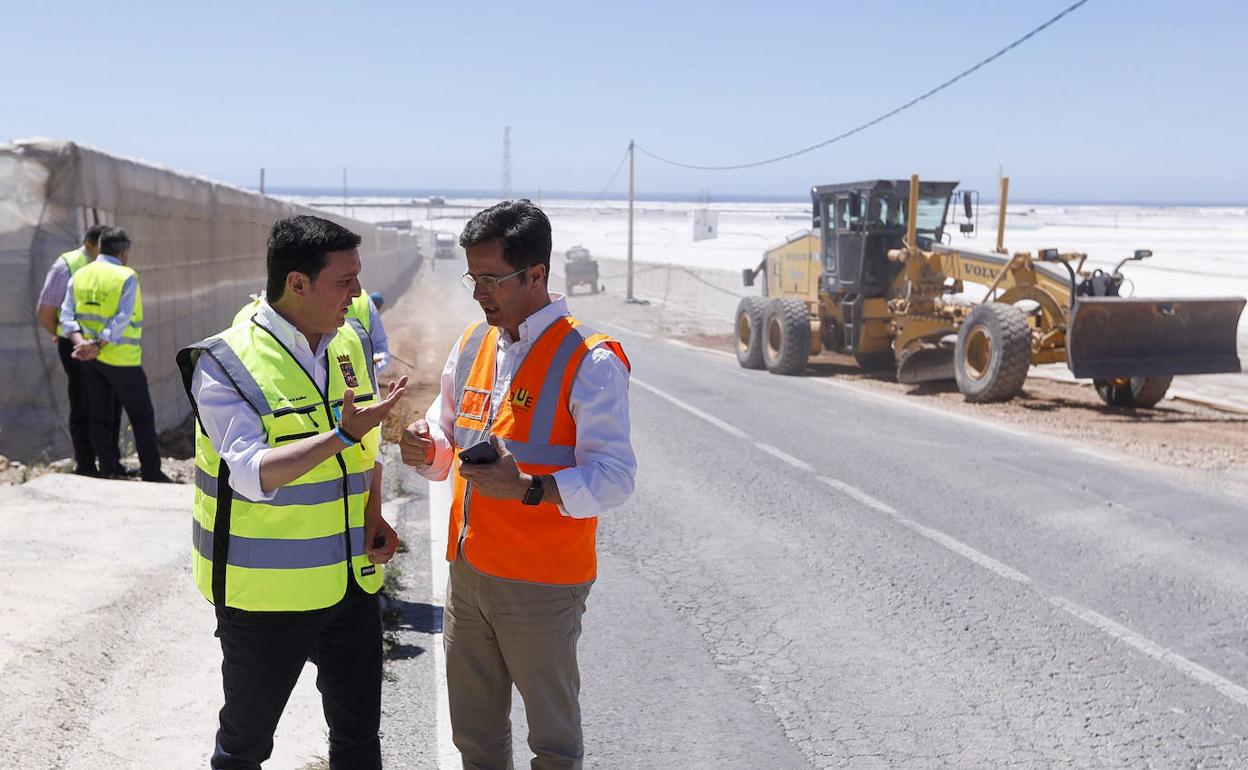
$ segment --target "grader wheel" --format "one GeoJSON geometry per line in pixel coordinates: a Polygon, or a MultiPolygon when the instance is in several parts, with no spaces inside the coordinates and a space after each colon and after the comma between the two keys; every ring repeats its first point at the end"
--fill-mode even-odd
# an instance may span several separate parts
{"type": "Polygon", "coordinates": [[[967,401],[977,403],[1005,401],[1011,399],[1021,390],[1031,363],[1031,337],[1025,314],[1018,307],[997,303],[978,305],[960,328],[955,351],[955,376],[959,389],[967,401]]]}
{"type": "Polygon", "coordinates": [[[749,369],[763,369],[765,365],[763,357],[763,321],[767,300],[757,296],[747,296],[740,300],[735,316],[735,346],[738,362],[741,367],[749,369]]]}
{"type": "Polygon", "coordinates": [[[763,358],[767,369],[774,374],[797,375],[804,373],[810,350],[811,334],[810,319],[805,302],[794,298],[775,299],[768,303],[764,317],[762,341],[763,358]]]}
{"type": "Polygon", "coordinates": [[[1163,399],[1171,384],[1173,377],[1140,377],[1118,378],[1106,380],[1094,379],[1094,385],[1100,398],[1109,406],[1122,407],[1151,408],[1163,399]]]}

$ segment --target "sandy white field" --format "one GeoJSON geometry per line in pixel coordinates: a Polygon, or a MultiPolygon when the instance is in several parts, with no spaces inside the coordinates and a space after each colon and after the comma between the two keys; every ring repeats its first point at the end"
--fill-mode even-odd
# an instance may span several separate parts
{"type": "MultiPolygon", "coordinates": [[[[1066,205],[1017,203],[1010,206],[1005,243],[1013,251],[1052,247],[1088,253],[1090,266],[1108,268],[1137,249],[1153,249],[1154,257],[1142,263],[1131,263],[1126,271],[1140,297],[1171,294],[1201,296],[1248,295],[1248,207],[1168,207],[1109,205],[1066,205]]],[[[810,205],[802,203],[710,203],[709,208],[719,214],[719,238],[693,242],[691,214],[702,204],[685,202],[638,202],[635,214],[635,260],[650,262],[667,262],[694,267],[736,270],[757,265],[765,248],[810,225],[810,205]]],[[[582,244],[600,257],[624,257],[627,243],[627,206],[619,201],[546,200],[541,203],[552,219],[555,251],[582,244]]],[[[495,201],[483,199],[451,199],[444,208],[372,208],[369,203],[399,203],[402,199],[352,199],[351,215],[370,221],[409,219],[418,225],[458,233],[470,213],[495,201]]],[[[972,239],[954,234],[950,244],[990,250],[995,242],[996,205],[984,203],[978,213],[979,231],[972,239]]]]}
{"type": "MultiPolygon", "coordinates": [[[[1108,269],[1137,249],[1152,249],[1154,256],[1146,261],[1128,263],[1126,291],[1138,296],[1248,296],[1248,207],[1212,207],[1026,204],[1010,204],[1005,243],[1011,251],[1034,251],[1051,247],[1089,254],[1088,267],[1108,269]]],[[[636,206],[634,260],[733,271],[756,266],[767,248],[810,226],[810,204],[799,203],[710,203],[709,208],[719,213],[719,238],[697,242],[692,241],[692,212],[703,205],[691,202],[638,202],[636,206]]],[[[541,204],[552,220],[556,253],[578,244],[589,248],[594,256],[622,258],[627,254],[627,205],[623,201],[542,200],[541,204]]],[[[357,198],[351,200],[350,215],[370,221],[409,219],[415,224],[457,234],[471,213],[496,201],[488,199],[448,199],[446,206],[377,207],[378,203],[399,204],[405,199],[357,198]]],[[[978,210],[978,232],[970,238],[954,233],[949,244],[987,251],[995,245],[997,206],[985,203],[978,210]]],[[[1240,324],[1240,348],[1248,350],[1248,315],[1240,324]]]]}

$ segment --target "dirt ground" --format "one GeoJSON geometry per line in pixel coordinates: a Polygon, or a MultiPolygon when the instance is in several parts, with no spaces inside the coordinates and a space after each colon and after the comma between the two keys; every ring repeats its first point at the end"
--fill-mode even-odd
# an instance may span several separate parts
{"type": "MultiPolygon", "coordinates": [[[[915,398],[920,402],[1049,434],[1073,439],[1178,466],[1213,471],[1233,470],[1248,471],[1248,415],[1224,411],[1175,399],[1161,401],[1155,409],[1110,408],[1103,404],[1091,386],[1033,377],[1027,379],[1023,393],[1010,402],[994,404],[967,404],[953,381],[920,385],[898,384],[891,373],[870,374],[860,371],[851,355],[825,353],[811,359],[807,376],[829,377],[915,398]]],[[[684,343],[733,353],[734,341],[732,334],[683,336],[684,343]]]]}

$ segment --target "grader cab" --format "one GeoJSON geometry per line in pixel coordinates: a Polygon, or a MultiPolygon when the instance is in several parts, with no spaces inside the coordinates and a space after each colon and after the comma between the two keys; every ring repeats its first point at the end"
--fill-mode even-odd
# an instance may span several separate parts
{"type": "Polygon", "coordinates": [[[864,370],[895,369],[899,382],[912,383],[954,379],[968,401],[1006,401],[1020,391],[1031,364],[1065,362],[1077,377],[1092,378],[1104,402],[1118,406],[1151,406],[1163,397],[1174,375],[1241,371],[1236,349],[1236,329],[1244,298],[1127,298],[1119,296],[1124,263],[1152,256],[1148,250],[1137,251],[1110,272],[1084,270],[1087,254],[1046,250],[1008,254],[1003,245],[1008,179],[1002,181],[996,250],[990,253],[950,247],[951,218],[964,236],[976,230],[978,195],[969,191],[957,194],[957,182],[920,182],[916,176],[908,180],[879,180],[812,188],[812,227],[767,252],[758,269],[743,271],[747,287],[762,275],[762,296],[743,298],[736,314],[736,344],[739,363],[745,368],[766,368],[781,375],[804,372],[808,357],[825,349],[852,354],[864,370]]]}

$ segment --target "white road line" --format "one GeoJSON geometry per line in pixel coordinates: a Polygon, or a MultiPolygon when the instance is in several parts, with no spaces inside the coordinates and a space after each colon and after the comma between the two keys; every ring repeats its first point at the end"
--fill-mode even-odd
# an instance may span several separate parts
{"type": "Polygon", "coordinates": [[[815,469],[806,463],[790,455],[775,447],[765,443],[759,442],[755,442],[755,446],[767,453],[775,457],[800,470],[813,473],[815,469]]]}
{"type": "MultiPolygon", "coordinates": [[[[1059,596],[1045,596],[1048,602],[1110,636],[1169,666],[1197,682],[1211,687],[1224,696],[1242,706],[1248,707],[1248,689],[1233,682],[1205,668],[1185,657],[1080,604],[1059,596]]],[[[847,483],[827,476],[817,475],[819,481],[846,494],[864,505],[888,515],[899,524],[933,542],[1006,579],[1025,585],[1034,585],[1034,581],[1027,575],[934,528],[928,527],[903,515],[886,503],[847,483]]],[[[634,383],[735,436],[748,438],[743,431],[663,392],[654,386],[631,379],[634,383]]],[[[759,449],[800,469],[815,472],[811,466],[772,446],[761,442],[753,442],[759,449]]]]}
{"type": "Polygon", "coordinates": [[[847,494],[867,506],[893,516],[900,515],[894,508],[862,491],[842,481],[824,476],[817,476],[818,480],[847,494]]]}
{"type": "Polygon", "coordinates": [[[595,321],[596,325],[604,327],[635,336],[648,339],[653,338],[652,334],[632,329],[618,324],[602,321],[595,321]]]}
{"type": "Polygon", "coordinates": [[[1034,582],[1030,577],[946,534],[899,515],[895,517],[900,524],[960,555],[974,563],[1002,577],[1028,586],[1034,582]]]}
{"type": "Polygon", "coordinates": [[[1241,686],[1160,645],[1103,615],[1060,596],[1050,596],[1049,602],[1107,634],[1135,648],[1146,655],[1175,668],[1190,678],[1212,687],[1226,697],[1248,708],[1248,689],[1241,686]]]}
{"type": "Polygon", "coordinates": [[[889,505],[842,481],[824,476],[818,476],[818,480],[845,493],[867,506],[888,514],[899,524],[991,571],[1000,576],[1024,584],[1031,584],[1032,580],[1026,575],[956,539],[944,533],[924,525],[901,514],[889,505]]]}
{"type": "Polygon", "coordinates": [[[707,353],[722,356],[736,360],[736,354],[728,352],[691,344],[683,341],[672,339],[663,340],[671,345],[703,353],[707,353]]]}
{"type": "MultiPolygon", "coordinates": [[[[431,598],[437,607],[444,607],[449,565],[446,559],[447,537],[447,522],[452,494],[450,480],[442,482],[429,482],[428,491],[430,546],[431,598]]],[[[435,664],[435,693],[436,749],[439,770],[458,770],[461,766],[460,754],[453,744],[450,725],[444,645],[441,632],[434,635],[432,644],[435,664]]]]}
{"type": "Polygon", "coordinates": [[[630,384],[638,386],[653,393],[695,416],[739,438],[748,438],[744,431],[681,400],[662,391],[657,388],[634,377],[630,377],[630,384]]]}

